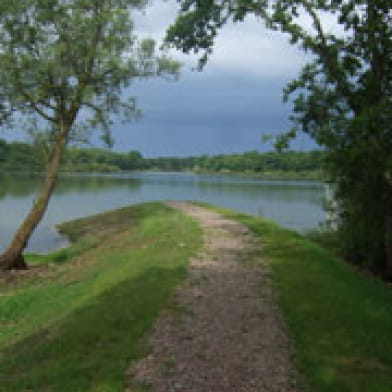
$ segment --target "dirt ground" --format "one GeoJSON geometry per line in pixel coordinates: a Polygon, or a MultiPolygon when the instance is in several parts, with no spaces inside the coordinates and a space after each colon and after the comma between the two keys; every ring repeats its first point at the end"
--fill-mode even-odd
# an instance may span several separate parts
{"type": "Polygon", "coordinates": [[[181,210],[199,222],[204,231],[204,246],[199,255],[190,261],[188,276],[175,293],[172,306],[160,315],[148,340],[148,355],[131,367],[128,377],[129,385],[127,392],[145,390],[156,392],[290,392],[297,391],[293,366],[290,359],[290,343],[287,337],[282,316],[275,300],[271,286],[269,267],[256,248],[255,240],[247,228],[210,210],[184,202],[167,202],[169,206],[181,210]]]}

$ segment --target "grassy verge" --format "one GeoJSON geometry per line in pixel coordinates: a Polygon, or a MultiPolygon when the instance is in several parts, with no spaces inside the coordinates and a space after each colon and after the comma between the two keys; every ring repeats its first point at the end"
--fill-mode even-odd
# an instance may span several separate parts
{"type": "Polygon", "coordinates": [[[323,228],[319,229],[315,229],[307,231],[304,235],[306,238],[332,253],[336,256],[344,259],[344,252],[342,248],[342,244],[340,243],[339,236],[339,232],[331,229],[326,229],[323,228]]]}
{"type": "Polygon", "coordinates": [[[2,282],[0,288],[0,390],[8,392],[32,391],[37,392],[111,392],[124,390],[124,375],[130,362],[142,354],[142,338],[162,307],[166,305],[175,286],[185,274],[187,261],[201,244],[201,231],[194,222],[182,214],[157,203],[139,205],[64,224],[61,228],[75,242],[71,247],[44,257],[30,255],[30,261],[41,264],[32,269],[35,273],[10,283],[2,282]]]}
{"type": "Polygon", "coordinates": [[[268,221],[227,210],[214,208],[225,215],[248,226],[260,240],[261,250],[271,262],[273,280],[280,303],[286,318],[295,349],[295,360],[303,382],[303,390],[315,392],[392,392],[392,290],[384,283],[368,276],[363,276],[322,248],[296,233],[283,229],[268,221]]]}

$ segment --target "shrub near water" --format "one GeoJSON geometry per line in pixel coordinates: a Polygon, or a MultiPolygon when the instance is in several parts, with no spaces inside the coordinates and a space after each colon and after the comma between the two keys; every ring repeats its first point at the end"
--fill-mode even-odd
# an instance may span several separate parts
{"type": "Polygon", "coordinates": [[[34,391],[79,392],[108,392],[124,390],[125,373],[130,361],[142,354],[141,340],[160,310],[166,303],[175,286],[184,275],[187,261],[201,244],[201,233],[199,227],[187,217],[160,204],[154,203],[124,209],[69,223],[61,227],[74,239],[78,238],[74,246],[78,248],[78,241],[85,241],[86,236],[100,238],[99,244],[93,243],[91,248],[72,253],[61,258],[62,263],[44,269],[38,276],[1,289],[0,318],[1,325],[0,342],[0,392],[34,391]]]}

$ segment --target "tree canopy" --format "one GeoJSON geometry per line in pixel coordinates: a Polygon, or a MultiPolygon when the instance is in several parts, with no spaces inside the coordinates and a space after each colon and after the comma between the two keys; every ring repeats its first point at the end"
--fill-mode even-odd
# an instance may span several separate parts
{"type": "Polygon", "coordinates": [[[42,0],[29,0],[17,1],[3,0],[0,6],[0,49],[0,94],[2,105],[9,112],[38,117],[47,121],[53,132],[57,132],[60,120],[70,122],[82,108],[84,123],[94,127],[100,126],[104,132],[103,139],[110,144],[110,114],[123,114],[127,117],[139,114],[133,96],[125,101],[121,93],[125,87],[129,87],[133,80],[158,75],[176,75],[180,65],[165,56],[155,56],[155,42],[150,39],[138,40],[132,31],[133,25],[130,15],[131,11],[146,6],[146,0],[70,0],[66,1],[42,0]]]}
{"type": "Polygon", "coordinates": [[[181,11],[175,24],[168,29],[167,42],[187,52],[201,52],[200,68],[206,63],[212,52],[214,40],[222,26],[229,21],[242,21],[249,14],[255,15],[269,28],[287,34],[291,43],[311,54],[311,60],[302,70],[298,78],[290,83],[284,91],[284,99],[293,98],[294,105],[292,119],[297,126],[278,139],[278,145],[285,147],[289,138],[294,136],[299,128],[317,141],[328,152],[327,159],[330,176],[336,187],[336,196],[339,201],[340,230],[349,255],[357,261],[383,271],[386,276],[392,277],[392,12],[389,0],[225,0],[218,1],[204,0],[180,0],[181,11]],[[327,28],[325,20],[334,21],[334,29],[327,28]]]}
{"type": "Polygon", "coordinates": [[[2,119],[19,121],[27,117],[32,132],[45,147],[47,154],[47,174],[41,191],[31,211],[17,232],[6,253],[0,256],[0,263],[4,268],[13,267],[18,259],[22,267],[21,252],[25,247],[31,234],[42,217],[56,182],[59,167],[65,147],[69,141],[80,137],[82,130],[85,138],[87,130],[101,128],[103,140],[109,145],[113,143],[110,131],[110,115],[123,115],[128,118],[139,114],[134,97],[124,100],[123,90],[131,85],[133,80],[163,75],[177,76],[179,64],[166,56],[156,54],[154,41],[150,39],[138,40],[133,32],[132,11],[145,7],[147,0],[3,0],[0,4],[0,96],[2,119]]]}
{"type": "MultiPolygon", "coordinates": [[[[263,174],[273,177],[282,174],[288,177],[294,177],[316,179],[320,179],[322,171],[322,161],[325,154],[321,151],[285,151],[281,153],[274,151],[267,152],[249,151],[241,154],[211,155],[205,155],[181,157],[157,157],[151,158],[143,157],[140,152],[133,150],[126,152],[118,152],[101,148],[85,148],[73,146],[65,152],[61,170],[69,172],[110,172],[140,170],[178,171],[226,172],[263,174]]],[[[44,168],[41,155],[37,153],[36,146],[30,144],[18,142],[7,143],[0,138],[0,172],[41,172],[44,168]]]]}

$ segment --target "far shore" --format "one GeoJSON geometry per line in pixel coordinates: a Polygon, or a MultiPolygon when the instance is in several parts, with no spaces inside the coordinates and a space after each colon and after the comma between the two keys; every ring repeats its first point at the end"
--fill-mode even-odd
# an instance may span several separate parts
{"type": "MultiPolygon", "coordinates": [[[[94,170],[82,169],[64,168],[60,171],[60,175],[84,175],[88,174],[97,175],[123,174],[132,173],[184,173],[206,175],[220,175],[238,177],[245,177],[263,180],[302,181],[326,182],[325,176],[320,170],[298,171],[277,171],[255,172],[247,171],[241,172],[225,170],[218,171],[210,170],[194,170],[172,171],[159,170],[154,168],[143,170],[137,170],[127,171],[118,169],[108,170],[94,170]]],[[[7,174],[28,174],[43,175],[44,171],[12,170],[7,170],[0,173],[0,175],[7,174]]]]}

